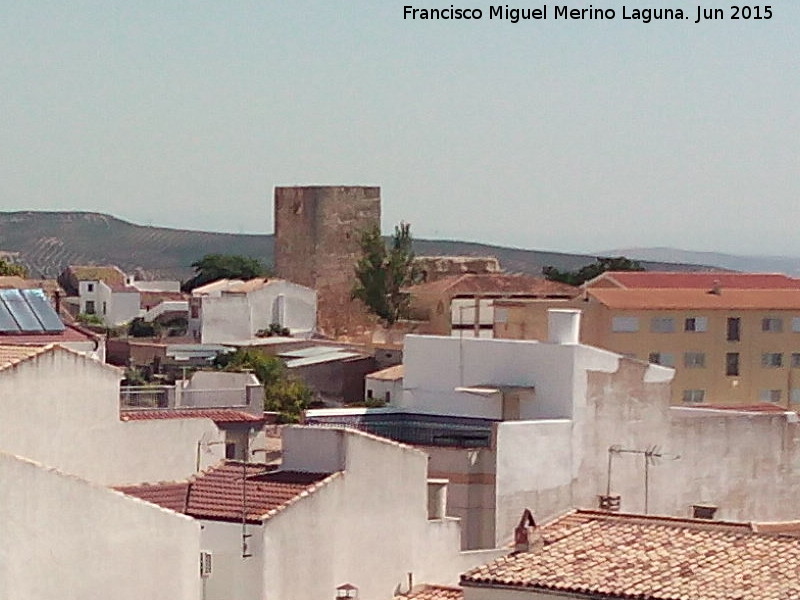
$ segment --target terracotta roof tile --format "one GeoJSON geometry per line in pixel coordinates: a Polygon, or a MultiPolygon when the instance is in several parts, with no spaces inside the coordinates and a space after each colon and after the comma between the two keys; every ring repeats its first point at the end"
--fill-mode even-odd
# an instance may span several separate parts
{"type": "Polygon", "coordinates": [[[765,290],[743,289],[722,289],[718,294],[702,289],[627,289],[591,288],[587,290],[588,295],[609,308],[625,310],[681,310],[685,309],[730,310],[752,309],[769,310],[800,310],[800,289],[783,289],[765,290]]]}
{"type": "Polygon", "coordinates": [[[800,539],[786,535],[759,534],[754,524],[577,511],[540,528],[544,543],[543,548],[536,551],[513,554],[467,572],[460,578],[463,586],[499,586],[639,600],[751,600],[784,600],[800,598],[800,581],[797,576],[800,565],[800,539]]]}
{"type": "Polygon", "coordinates": [[[310,492],[322,485],[331,477],[337,475],[286,471],[273,471],[273,467],[263,464],[227,461],[183,483],[164,483],[121,487],[115,488],[119,491],[200,519],[228,521],[242,521],[243,473],[247,474],[246,492],[247,520],[252,523],[259,523],[280,511],[299,499],[302,494],[310,492]],[[186,501],[182,506],[178,500],[180,485],[187,485],[186,501]]]}
{"type": "Polygon", "coordinates": [[[168,409],[145,409],[132,408],[121,410],[121,420],[126,421],[151,420],[178,419],[207,418],[217,423],[262,423],[266,420],[263,415],[259,416],[241,410],[222,408],[190,408],[168,409]]]}
{"type": "Polygon", "coordinates": [[[56,343],[71,342],[97,342],[101,337],[74,324],[66,323],[64,331],[47,333],[13,334],[0,333],[0,344],[39,346],[56,343]]]}
{"type": "Polygon", "coordinates": [[[369,374],[365,377],[375,380],[394,381],[404,378],[404,364],[399,364],[369,374]]]}
{"type": "Polygon", "coordinates": [[[70,265],[68,268],[72,275],[79,281],[103,281],[108,284],[125,284],[126,276],[124,272],[115,265],[70,265]]]}
{"type": "Polygon", "coordinates": [[[35,346],[0,345],[0,370],[4,369],[18,363],[33,357],[45,351],[47,347],[35,346]]]}
{"type": "Polygon", "coordinates": [[[586,287],[591,287],[593,283],[602,280],[609,280],[623,288],[687,288],[710,289],[715,285],[719,285],[724,288],[755,289],[784,289],[789,288],[800,289],[800,280],[778,273],[743,273],[721,272],[683,272],[635,271],[609,271],[586,283],[586,287]]]}
{"type": "Polygon", "coordinates": [[[455,587],[435,585],[422,585],[413,589],[410,593],[395,596],[395,600],[463,600],[463,589],[459,587],[455,587]]]}

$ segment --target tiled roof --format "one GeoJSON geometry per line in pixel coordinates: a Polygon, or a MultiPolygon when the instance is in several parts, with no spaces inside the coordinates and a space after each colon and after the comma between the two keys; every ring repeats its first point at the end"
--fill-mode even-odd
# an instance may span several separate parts
{"type": "Polygon", "coordinates": [[[454,587],[434,585],[422,585],[413,589],[410,593],[395,596],[395,600],[463,600],[463,589],[459,587],[454,587]]]}
{"type": "Polygon", "coordinates": [[[103,281],[108,284],[125,284],[126,276],[124,272],[116,266],[112,265],[70,265],[68,268],[72,275],[79,281],[103,281]]]}
{"type": "Polygon", "coordinates": [[[20,362],[26,360],[44,352],[47,348],[46,347],[30,346],[6,345],[0,345],[0,370],[4,369],[20,362]]]}
{"type": "Polygon", "coordinates": [[[609,271],[586,283],[584,287],[591,287],[595,283],[602,280],[615,284],[622,288],[681,288],[710,289],[716,285],[726,288],[751,289],[800,289],[800,280],[778,273],[742,273],[720,272],[689,272],[627,271],[609,271]]]}
{"type": "Polygon", "coordinates": [[[367,378],[375,380],[394,381],[404,378],[404,367],[403,363],[398,365],[392,366],[366,375],[367,378]]]}
{"type": "Polygon", "coordinates": [[[328,474],[268,470],[274,467],[263,464],[226,461],[186,482],[150,484],[115,488],[119,491],[199,519],[230,521],[242,521],[243,491],[242,487],[243,473],[248,473],[245,492],[248,522],[259,523],[287,507],[298,499],[303,493],[311,492],[324,483],[332,475],[328,474]],[[183,489],[185,500],[180,501],[183,489]]]}
{"type": "Polygon", "coordinates": [[[41,346],[55,343],[72,342],[97,342],[101,337],[74,324],[66,323],[64,330],[60,332],[25,334],[14,334],[0,333],[0,344],[37,346],[41,346]]]}
{"type": "Polygon", "coordinates": [[[265,417],[255,415],[241,410],[221,408],[190,408],[168,409],[144,409],[133,408],[121,410],[121,421],[144,420],[182,419],[201,418],[208,418],[217,423],[261,423],[265,421],[265,417]]]}
{"type": "Polygon", "coordinates": [[[732,523],[687,519],[577,511],[540,528],[544,544],[541,549],[510,555],[467,572],[460,578],[463,586],[496,586],[553,591],[590,597],[647,600],[786,600],[800,598],[800,538],[783,535],[757,533],[757,527],[748,523],[732,523]]]}
{"type": "Polygon", "coordinates": [[[685,309],[728,310],[756,309],[761,310],[800,310],[800,289],[783,289],[765,290],[743,289],[723,289],[718,293],[712,293],[704,289],[625,289],[591,288],[586,293],[611,309],[636,310],[681,310],[685,309]]]}
{"type": "Polygon", "coordinates": [[[468,294],[503,295],[520,295],[542,297],[567,297],[571,298],[579,294],[579,289],[569,285],[548,280],[544,278],[527,275],[503,274],[469,274],[447,277],[439,280],[410,287],[407,291],[413,295],[435,295],[447,293],[452,296],[468,294]]]}

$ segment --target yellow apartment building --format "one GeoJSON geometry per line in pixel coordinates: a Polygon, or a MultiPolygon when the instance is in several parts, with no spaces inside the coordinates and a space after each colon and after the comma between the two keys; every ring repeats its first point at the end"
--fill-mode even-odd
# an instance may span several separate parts
{"type": "Polygon", "coordinates": [[[676,368],[672,397],[673,404],[753,405],[768,402],[800,411],[800,289],[756,289],[724,288],[716,286],[692,289],[588,287],[580,299],[560,301],[497,300],[494,305],[494,336],[500,338],[529,339],[547,339],[546,314],[548,308],[578,308],[583,310],[580,341],[640,359],[676,368]]]}

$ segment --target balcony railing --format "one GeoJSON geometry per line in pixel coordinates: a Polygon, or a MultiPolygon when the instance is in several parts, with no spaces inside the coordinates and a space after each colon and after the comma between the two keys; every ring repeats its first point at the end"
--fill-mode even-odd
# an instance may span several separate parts
{"type": "Polygon", "coordinates": [[[120,406],[124,408],[165,408],[169,406],[169,396],[170,388],[166,386],[124,386],[120,388],[120,406]]]}

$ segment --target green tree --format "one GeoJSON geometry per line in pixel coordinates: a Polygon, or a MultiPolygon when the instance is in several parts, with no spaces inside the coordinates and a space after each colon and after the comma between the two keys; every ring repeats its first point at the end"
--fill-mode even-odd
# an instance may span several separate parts
{"type": "Polygon", "coordinates": [[[306,384],[290,376],[282,362],[276,357],[265,355],[258,351],[247,349],[239,349],[232,353],[218,356],[214,363],[217,367],[229,371],[250,370],[257,377],[264,388],[265,394],[264,410],[278,412],[280,423],[294,423],[299,422],[303,412],[309,405],[313,398],[313,392],[306,384]]]}
{"type": "Polygon", "coordinates": [[[351,294],[352,298],[361,300],[371,312],[390,327],[400,319],[409,317],[410,298],[404,289],[418,282],[420,274],[414,263],[414,254],[412,248],[412,238],[409,224],[401,222],[396,228],[388,249],[377,227],[363,231],[360,238],[361,257],[355,267],[356,282],[351,294]]]}
{"type": "Polygon", "coordinates": [[[0,258],[0,276],[18,276],[26,279],[28,275],[27,270],[24,266],[18,264],[12,263],[0,258]]]}
{"type": "Polygon", "coordinates": [[[267,270],[259,260],[239,255],[208,254],[191,265],[195,271],[195,276],[185,282],[182,287],[184,291],[188,292],[195,288],[216,280],[225,278],[232,279],[250,279],[269,275],[267,270]]]}
{"type": "Polygon", "coordinates": [[[546,266],[541,270],[546,279],[560,282],[575,286],[579,286],[607,271],[643,271],[645,270],[638,261],[632,260],[625,257],[618,257],[608,258],[598,257],[596,262],[586,265],[575,271],[563,271],[551,266],[546,266]]]}

